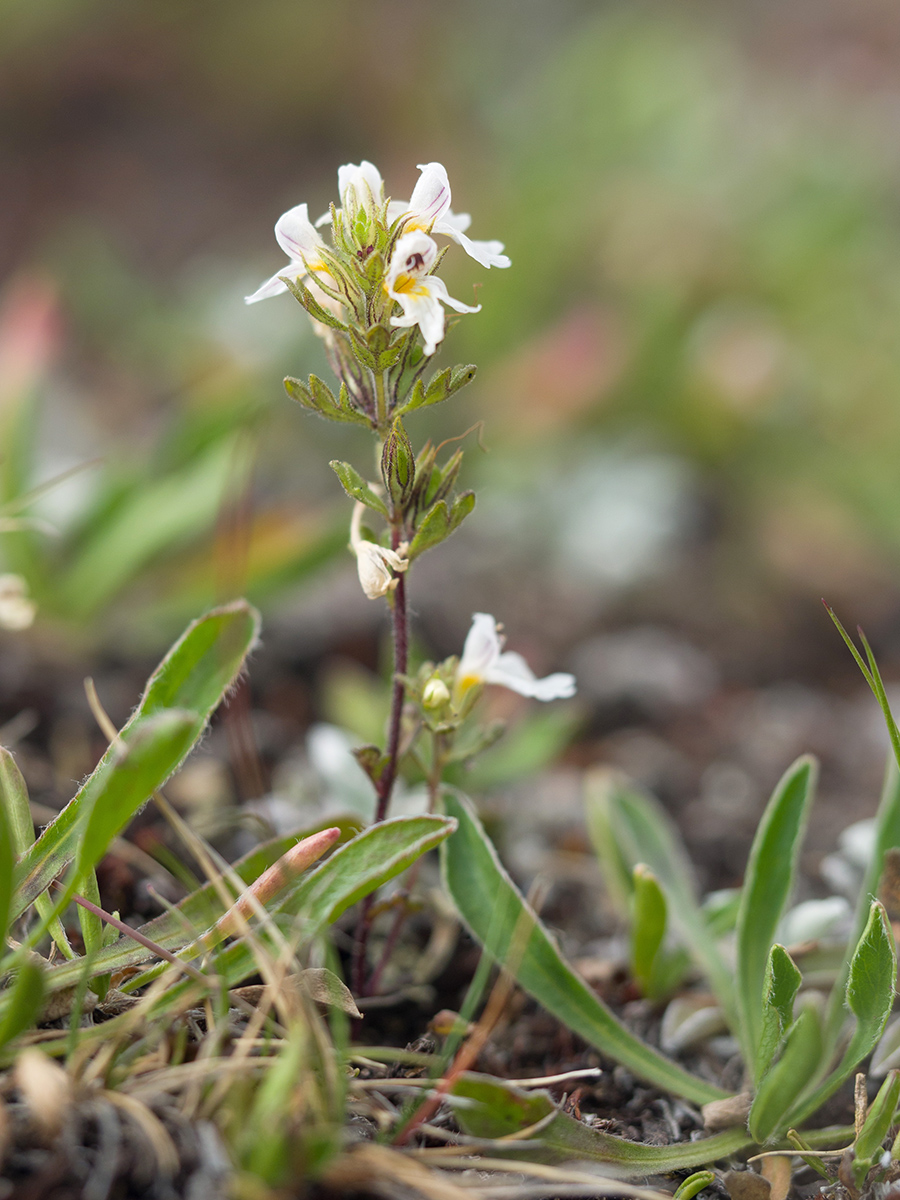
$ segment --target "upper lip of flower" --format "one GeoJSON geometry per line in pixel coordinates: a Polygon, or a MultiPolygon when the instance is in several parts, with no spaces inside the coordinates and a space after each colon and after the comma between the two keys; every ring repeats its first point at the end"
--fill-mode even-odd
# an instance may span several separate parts
{"type": "Polygon", "coordinates": [[[441,163],[431,162],[417,167],[422,173],[409,202],[391,201],[388,207],[388,219],[392,222],[405,217],[404,230],[408,232],[417,229],[446,236],[457,242],[470,256],[487,268],[494,266],[504,268],[510,266],[510,259],[503,252],[503,243],[496,241],[473,241],[464,234],[471,222],[469,213],[455,214],[450,210],[451,192],[447,172],[441,163]]]}
{"type": "Polygon", "coordinates": [[[539,680],[520,654],[511,651],[503,652],[503,641],[493,616],[476,612],[457,668],[456,685],[459,692],[464,693],[469,687],[482,682],[504,686],[522,695],[542,700],[568,698],[575,694],[576,684],[575,677],[567,673],[555,673],[539,680]]]}
{"type": "Polygon", "coordinates": [[[291,262],[262,284],[252,295],[245,297],[245,302],[250,303],[279,294],[288,290],[281,277],[285,275],[299,280],[312,271],[328,272],[320,251],[327,249],[321,237],[309,220],[307,203],[303,203],[285,212],[277,221],[275,227],[276,240],[291,262]]]}

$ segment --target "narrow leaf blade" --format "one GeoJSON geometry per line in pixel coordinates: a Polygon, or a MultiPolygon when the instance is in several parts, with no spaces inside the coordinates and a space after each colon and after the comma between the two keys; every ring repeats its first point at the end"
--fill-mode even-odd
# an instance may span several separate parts
{"type": "Polygon", "coordinates": [[[803,756],[790,767],[776,786],[754,838],[742,893],[737,925],[736,993],[741,1035],[746,1062],[756,1062],[763,1022],[763,993],[767,961],[777,925],[786,907],[794,882],[800,846],[816,780],[816,763],[811,757],[803,756]]]}
{"type": "Polygon", "coordinates": [[[459,831],[442,845],[441,858],[445,883],[465,924],[485,948],[486,953],[510,970],[520,985],[561,1021],[592,1045],[629,1068],[640,1077],[699,1104],[722,1098],[725,1092],[693,1076],[634,1037],[565,962],[543,925],[515,888],[470,806],[456,795],[446,793],[443,800],[444,811],[459,822],[459,831]]]}

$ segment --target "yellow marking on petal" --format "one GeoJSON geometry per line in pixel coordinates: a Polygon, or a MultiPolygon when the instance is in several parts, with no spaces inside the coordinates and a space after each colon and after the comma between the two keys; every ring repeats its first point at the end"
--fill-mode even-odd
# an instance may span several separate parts
{"type": "Polygon", "coordinates": [[[483,681],[478,674],[469,673],[459,679],[457,683],[458,689],[462,692],[468,691],[472,687],[478,685],[483,681]]]}

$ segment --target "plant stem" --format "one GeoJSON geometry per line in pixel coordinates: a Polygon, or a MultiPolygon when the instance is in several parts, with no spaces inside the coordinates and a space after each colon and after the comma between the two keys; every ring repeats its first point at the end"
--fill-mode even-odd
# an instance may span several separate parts
{"type": "MultiPolygon", "coordinates": [[[[405,689],[404,679],[408,666],[408,616],[404,573],[400,574],[393,595],[393,637],[394,663],[391,711],[386,751],[388,760],[376,786],[377,801],[375,823],[381,823],[386,817],[397,772],[399,747],[405,689]]],[[[400,542],[399,530],[395,528],[392,539],[395,550],[400,542]]]]}
{"type": "MultiPolygon", "coordinates": [[[[376,785],[377,802],[374,823],[381,823],[386,818],[397,773],[405,685],[403,681],[408,665],[408,616],[404,574],[399,574],[396,588],[393,594],[393,637],[394,665],[391,710],[386,751],[388,760],[376,785]]],[[[371,893],[362,902],[353,948],[351,983],[354,994],[361,996],[369,994],[369,982],[366,978],[366,951],[370,926],[369,916],[374,897],[371,893]]],[[[401,540],[400,528],[395,524],[392,534],[392,546],[396,550],[401,540]]]]}

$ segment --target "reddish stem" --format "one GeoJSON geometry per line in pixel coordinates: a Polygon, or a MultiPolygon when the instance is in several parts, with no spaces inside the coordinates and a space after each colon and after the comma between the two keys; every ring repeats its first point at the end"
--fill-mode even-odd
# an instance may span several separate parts
{"type": "MultiPolygon", "coordinates": [[[[397,585],[393,593],[392,613],[394,665],[391,710],[386,751],[387,762],[376,784],[376,808],[374,821],[377,825],[386,819],[397,774],[405,685],[403,679],[407,672],[408,658],[408,617],[405,582],[405,574],[397,574],[397,585]]],[[[370,927],[370,912],[374,897],[370,894],[362,902],[354,943],[351,978],[351,985],[355,996],[369,995],[372,983],[366,979],[366,951],[370,927]]],[[[392,535],[392,546],[396,550],[401,540],[400,529],[395,525],[392,535]]]]}

